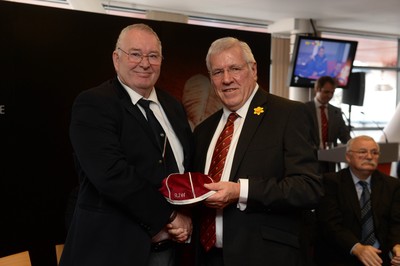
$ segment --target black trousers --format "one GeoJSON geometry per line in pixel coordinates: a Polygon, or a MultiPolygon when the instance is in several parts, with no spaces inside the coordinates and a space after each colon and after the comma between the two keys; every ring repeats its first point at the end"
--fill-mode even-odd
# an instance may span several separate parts
{"type": "Polygon", "coordinates": [[[209,252],[203,254],[204,261],[205,262],[200,265],[202,266],[224,266],[223,255],[223,249],[221,248],[213,248],[209,250],[209,252]]]}

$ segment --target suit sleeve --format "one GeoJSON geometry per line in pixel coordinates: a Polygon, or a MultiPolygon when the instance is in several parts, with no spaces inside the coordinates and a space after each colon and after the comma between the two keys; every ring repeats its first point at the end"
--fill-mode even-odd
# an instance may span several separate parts
{"type": "MultiPolygon", "coordinates": [[[[342,116],[342,112],[340,108],[337,108],[336,113],[336,120],[335,118],[338,128],[338,139],[344,144],[346,144],[348,140],[350,140],[351,139],[349,127],[346,125],[344,120],[342,116]]],[[[336,140],[335,141],[336,143],[336,140]]]]}
{"type": "MultiPolygon", "coordinates": [[[[315,137],[313,133],[313,127],[314,123],[311,114],[305,104],[295,103],[289,103],[284,111],[276,111],[284,114],[273,113],[276,119],[268,128],[269,131],[277,131],[274,135],[282,135],[279,140],[280,144],[276,146],[276,150],[270,149],[265,152],[280,154],[271,160],[261,163],[270,169],[276,169],[275,171],[264,169],[260,171],[269,172],[264,176],[260,176],[256,178],[251,178],[249,182],[249,191],[248,210],[250,211],[258,205],[280,211],[286,208],[314,208],[323,194],[322,179],[317,171],[318,167],[317,154],[315,144],[315,137]]],[[[272,116],[265,119],[272,119],[272,116]]],[[[270,143],[266,145],[276,145],[270,143]]],[[[262,157],[257,159],[262,161],[262,157]]],[[[279,105],[285,106],[279,102],[279,105]]]]}

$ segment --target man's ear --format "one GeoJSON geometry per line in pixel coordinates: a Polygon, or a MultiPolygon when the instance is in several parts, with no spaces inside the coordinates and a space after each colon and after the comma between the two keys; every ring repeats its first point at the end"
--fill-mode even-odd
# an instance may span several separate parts
{"type": "Polygon", "coordinates": [[[347,163],[349,164],[350,160],[349,155],[346,151],[345,158],[347,163]]]}

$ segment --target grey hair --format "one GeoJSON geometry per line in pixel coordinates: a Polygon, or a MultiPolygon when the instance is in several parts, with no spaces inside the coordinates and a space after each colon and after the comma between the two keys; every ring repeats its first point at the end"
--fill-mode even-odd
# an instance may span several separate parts
{"type": "Polygon", "coordinates": [[[376,143],[378,147],[378,151],[379,149],[379,144],[375,142],[375,141],[372,137],[365,135],[362,135],[352,138],[347,142],[346,147],[346,152],[349,152],[350,151],[352,146],[354,142],[354,141],[359,140],[361,140],[372,141],[376,143]]]}
{"type": "Polygon", "coordinates": [[[135,29],[138,30],[144,31],[154,35],[159,45],[160,51],[161,54],[162,50],[162,45],[160,40],[157,34],[151,27],[147,25],[142,23],[137,23],[139,24],[133,24],[128,26],[121,30],[121,31],[118,38],[116,43],[115,50],[117,51],[122,39],[125,35],[128,32],[135,29]]]}
{"type": "Polygon", "coordinates": [[[210,57],[214,54],[218,53],[231,48],[235,46],[240,46],[240,49],[241,47],[243,53],[244,59],[247,63],[256,63],[255,59],[250,47],[249,46],[246,42],[241,41],[236,38],[232,37],[225,37],[216,40],[212,43],[208,51],[206,58],[206,64],[208,71],[211,71],[210,57]]]}

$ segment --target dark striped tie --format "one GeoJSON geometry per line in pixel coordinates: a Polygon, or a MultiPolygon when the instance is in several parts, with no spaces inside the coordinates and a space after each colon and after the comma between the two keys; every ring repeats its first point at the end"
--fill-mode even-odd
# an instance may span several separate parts
{"type": "MultiPolygon", "coordinates": [[[[231,113],[219,137],[215,146],[209,171],[208,175],[216,182],[220,181],[231,142],[233,136],[234,130],[234,122],[239,115],[235,113],[231,113]]],[[[205,208],[202,213],[200,231],[200,241],[204,248],[206,252],[210,250],[216,243],[216,231],[215,224],[216,214],[216,210],[209,208],[205,208]]]]}
{"type": "Polygon", "coordinates": [[[362,236],[361,243],[365,245],[372,245],[374,244],[376,240],[374,232],[374,228],[373,221],[371,205],[370,193],[368,187],[368,183],[365,181],[359,181],[359,183],[363,188],[363,190],[360,198],[361,214],[362,232],[362,236]]]}
{"type": "Polygon", "coordinates": [[[321,128],[322,144],[325,150],[327,144],[328,138],[328,121],[327,116],[325,112],[326,105],[322,105],[320,106],[321,114],[321,128]]]}
{"type": "Polygon", "coordinates": [[[144,108],[147,118],[148,122],[154,133],[162,153],[165,163],[167,174],[174,173],[180,173],[171,147],[167,137],[161,125],[150,108],[150,101],[142,98],[137,103],[144,108]]]}

